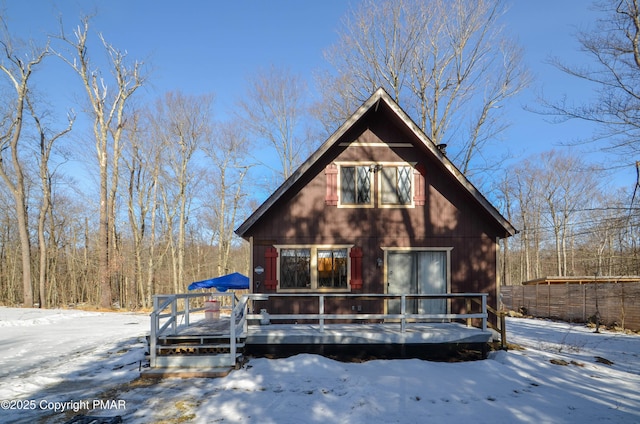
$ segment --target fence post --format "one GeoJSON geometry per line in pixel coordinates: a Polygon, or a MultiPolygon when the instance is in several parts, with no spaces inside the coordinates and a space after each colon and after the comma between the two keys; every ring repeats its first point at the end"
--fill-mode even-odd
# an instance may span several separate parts
{"type": "Polygon", "coordinates": [[[547,292],[547,317],[550,318],[551,318],[551,286],[550,282],[547,282],[548,289],[547,292]]]}
{"type": "Polygon", "coordinates": [[[621,294],[621,326],[624,331],[625,328],[625,320],[626,316],[625,305],[624,284],[622,283],[618,283],[620,284],[621,294]]]}
{"type": "MultiPolygon", "coordinates": [[[[466,306],[466,313],[469,314],[471,313],[471,299],[469,298],[465,298],[466,306]]],[[[467,324],[467,327],[471,327],[472,326],[472,322],[471,318],[467,318],[466,320],[467,324]]]]}
{"type": "Polygon", "coordinates": [[[587,320],[587,312],[586,314],[587,306],[587,284],[580,283],[581,287],[582,285],[583,299],[583,322],[586,322],[587,320]]]}

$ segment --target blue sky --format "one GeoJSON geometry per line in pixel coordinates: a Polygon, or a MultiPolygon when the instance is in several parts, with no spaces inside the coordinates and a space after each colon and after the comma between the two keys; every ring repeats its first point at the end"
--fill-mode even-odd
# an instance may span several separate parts
{"type": "MultiPolygon", "coordinates": [[[[170,1],[162,0],[120,0],[98,1],[62,0],[5,0],[3,9],[12,33],[19,33],[22,38],[40,38],[57,30],[57,17],[61,15],[68,29],[77,22],[80,14],[96,12],[93,29],[102,32],[107,40],[120,49],[126,49],[131,58],[144,60],[149,66],[149,84],[144,91],[151,99],[169,90],[180,90],[187,93],[216,93],[217,114],[221,115],[244,93],[246,77],[268,66],[287,67],[312,81],[314,71],[326,66],[322,52],[336,40],[336,32],[344,16],[357,1],[327,0],[309,1],[297,0],[249,0],[227,1],[205,0],[170,1]]],[[[592,129],[580,123],[549,124],[544,117],[522,110],[523,105],[535,106],[535,94],[542,90],[549,98],[557,98],[564,93],[577,101],[589,95],[588,88],[546,63],[552,54],[572,63],[579,63],[585,58],[579,52],[574,31],[591,23],[595,16],[586,0],[510,0],[510,9],[504,19],[505,31],[518,40],[524,49],[524,59],[536,79],[530,88],[510,104],[506,114],[512,125],[503,135],[502,148],[508,147],[516,158],[522,158],[588,135],[592,129]]],[[[53,70],[45,78],[56,77],[56,85],[47,91],[58,101],[71,101],[74,95],[69,90],[71,80],[53,70]]],[[[630,158],[630,166],[616,173],[616,182],[629,187],[635,182],[634,160],[630,158]]],[[[46,80],[40,86],[50,87],[46,80]]]]}

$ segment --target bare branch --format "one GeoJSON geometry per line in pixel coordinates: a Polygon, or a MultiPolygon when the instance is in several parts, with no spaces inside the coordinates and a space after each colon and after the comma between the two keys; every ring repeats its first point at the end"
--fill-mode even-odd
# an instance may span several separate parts
{"type": "MultiPolygon", "coordinates": [[[[474,167],[481,166],[482,151],[488,141],[493,140],[507,125],[497,124],[500,107],[529,83],[530,77],[522,65],[520,50],[503,35],[498,21],[506,9],[501,0],[404,0],[382,3],[372,0],[365,0],[346,22],[338,42],[327,54],[327,58],[336,67],[341,90],[325,94],[327,108],[337,109],[338,113],[322,113],[332,118],[348,115],[352,110],[339,110],[344,105],[351,106],[366,99],[378,87],[384,87],[413,118],[435,144],[447,143],[451,146],[451,156],[464,173],[470,174],[474,167]],[[461,126],[461,122],[468,122],[468,127],[461,126]]],[[[336,84],[326,84],[333,91],[336,84]]]]}

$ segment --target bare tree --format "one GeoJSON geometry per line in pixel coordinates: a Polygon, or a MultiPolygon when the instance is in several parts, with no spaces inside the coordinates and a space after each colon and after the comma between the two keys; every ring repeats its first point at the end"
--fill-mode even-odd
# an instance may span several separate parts
{"type": "MultiPolygon", "coordinates": [[[[37,229],[38,237],[39,254],[40,258],[39,263],[39,305],[42,308],[47,306],[46,290],[46,282],[49,275],[48,268],[49,255],[48,254],[48,245],[45,233],[46,223],[47,218],[52,208],[52,182],[55,172],[51,170],[49,165],[54,144],[59,139],[71,131],[75,118],[72,114],[68,114],[68,127],[52,135],[43,125],[42,118],[36,111],[32,102],[27,100],[28,107],[34,120],[39,142],[38,147],[39,176],[42,193],[42,198],[38,214],[38,225],[37,229]]],[[[53,234],[50,239],[54,239],[53,234]]]]}
{"type": "Polygon", "coordinates": [[[71,50],[68,54],[58,54],[77,74],[81,79],[90,108],[93,124],[96,154],[99,167],[99,186],[100,218],[98,236],[100,305],[107,308],[112,306],[110,250],[115,244],[112,237],[115,232],[115,212],[118,183],[118,170],[121,148],[121,140],[125,124],[125,107],[136,90],[142,85],[144,78],[141,70],[142,64],[138,62],[128,65],[126,53],[115,48],[100,35],[100,41],[107,54],[109,62],[108,66],[114,79],[110,84],[103,73],[92,62],[87,43],[89,35],[89,17],[84,17],[74,31],[71,39],[62,29],[60,37],[71,50]]]}
{"type": "Polygon", "coordinates": [[[593,202],[602,192],[597,169],[585,162],[577,155],[567,152],[550,151],[522,161],[507,171],[507,178],[503,188],[513,200],[511,215],[520,231],[515,240],[520,242],[518,251],[514,253],[520,256],[520,277],[522,281],[538,278],[551,273],[562,276],[584,272],[584,265],[579,270],[576,264],[585,262],[585,255],[594,260],[593,255],[582,253],[581,249],[592,252],[598,249],[589,244],[591,235],[606,221],[594,218],[593,211],[600,207],[593,202]]]}
{"type": "Polygon", "coordinates": [[[162,154],[166,151],[166,146],[161,143],[156,143],[145,126],[145,114],[141,111],[132,114],[131,123],[126,132],[126,142],[123,157],[127,174],[127,207],[132,239],[134,262],[134,286],[139,295],[136,301],[141,303],[144,308],[149,307],[151,299],[154,264],[155,224],[157,208],[157,191],[160,169],[163,162],[162,154]],[[149,257],[151,264],[144,266],[144,254],[147,249],[151,249],[149,257]],[[151,278],[145,281],[145,268],[151,278]]]}
{"type": "Polygon", "coordinates": [[[7,79],[11,88],[10,100],[0,119],[0,176],[11,192],[13,197],[17,221],[17,229],[19,234],[22,265],[23,295],[23,304],[28,307],[33,307],[33,285],[31,273],[31,258],[28,210],[27,206],[28,200],[25,177],[25,166],[22,149],[25,110],[30,94],[30,79],[34,70],[49,53],[48,45],[42,48],[33,47],[30,51],[23,52],[16,49],[11,39],[3,28],[3,35],[0,45],[2,49],[2,56],[0,62],[0,70],[7,79]]]}
{"type": "Polygon", "coordinates": [[[173,261],[173,292],[181,292],[184,281],[184,265],[187,222],[194,191],[198,180],[194,165],[194,156],[203,143],[211,137],[213,95],[188,96],[181,93],[167,93],[163,99],[157,101],[152,120],[154,138],[172,151],[164,168],[164,183],[162,189],[163,206],[173,261]]]}
{"type": "Polygon", "coordinates": [[[247,193],[247,188],[244,184],[244,179],[252,164],[245,163],[251,146],[241,124],[236,121],[219,124],[211,141],[205,149],[206,154],[213,163],[210,185],[215,192],[211,195],[214,220],[212,227],[217,240],[218,250],[218,276],[227,272],[235,228],[238,224],[237,220],[247,193]]]}
{"type": "MultiPolygon", "coordinates": [[[[594,100],[583,103],[573,103],[564,98],[556,102],[545,100],[546,112],[557,116],[560,120],[569,119],[578,119],[597,124],[601,131],[594,136],[594,140],[609,143],[599,146],[606,150],[612,150],[629,158],[636,158],[640,152],[640,8],[638,0],[598,1],[599,10],[603,13],[603,17],[596,22],[593,28],[579,32],[578,39],[581,49],[591,60],[590,65],[574,66],[559,58],[553,59],[553,63],[561,70],[572,76],[592,84],[594,88],[594,100]]],[[[635,164],[635,160],[627,161],[627,165],[635,164]]]]}
{"type": "Polygon", "coordinates": [[[541,193],[543,177],[540,162],[536,159],[526,159],[506,170],[502,186],[503,196],[510,199],[509,217],[520,231],[513,242],[519,242],[519,248],[516,252],[519,256],[520,271],[518,275],[519,281],[526,281],[540,274],[540,255],[541,243],[544,238],[544,231],[542,223],[544,206],[541,193]]]}
{"type": "Polygon", "coordinates": [[[250,81],[245,98],[239,102],[241,111],[240,116],[246,128],[275,151],[280,161],[280,169],[275,170],[280,176],[282,181],[288,178],[311,150],[309,131],[306,120],[309,112],[307,103],[308,95],[306,85],[300,77],[287,70],[273,67],[267,71],[259,71],[250,81]]]}
{"type": "Polygon", "coordinates": [[[495,138],[507,125],[500,115],[500,107],[529,83],[529,77],[522,64],[520,49],[502,33],[499,21],[505,10],[502,0],[398,0],[391,2],[365,0],[345,21],[337,43],[327,52],[327,58],[339,73],[333,83],[325,81],[325,109],[323,116],[341,122],[378,87],[383,87],[414,119],[435,144],[450,144],[451,157],[465,175],[483,167],[481,154],[487,143],[495,138]]]}
{"type": "Polygon", "coordinates": [[[545,172],[542,176],[544,186],[542,194],[547,207],[546,212],[547,217],[552,227],[556,247],[557,275],[563,276],[572,274],[567,261],[567,244],[573,237],[575,222],[580,220],[584,210],[591,206],[592,197],[597,188],[596,169],[585,164],[579,157],[569,154],[561,154],[555,151],[542,154],[539,161],[544,166],[545,172]]]}

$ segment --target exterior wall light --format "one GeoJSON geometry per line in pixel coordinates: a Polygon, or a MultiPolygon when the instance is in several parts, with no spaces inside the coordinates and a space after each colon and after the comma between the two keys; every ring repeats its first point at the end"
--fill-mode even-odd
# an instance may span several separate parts
{"type": "Polygon", "coordinates": [[[369,167],[369,172],[372,173],[376,173],[381,170],[383,166],[380,164],[371,164],[369,167]]]}

